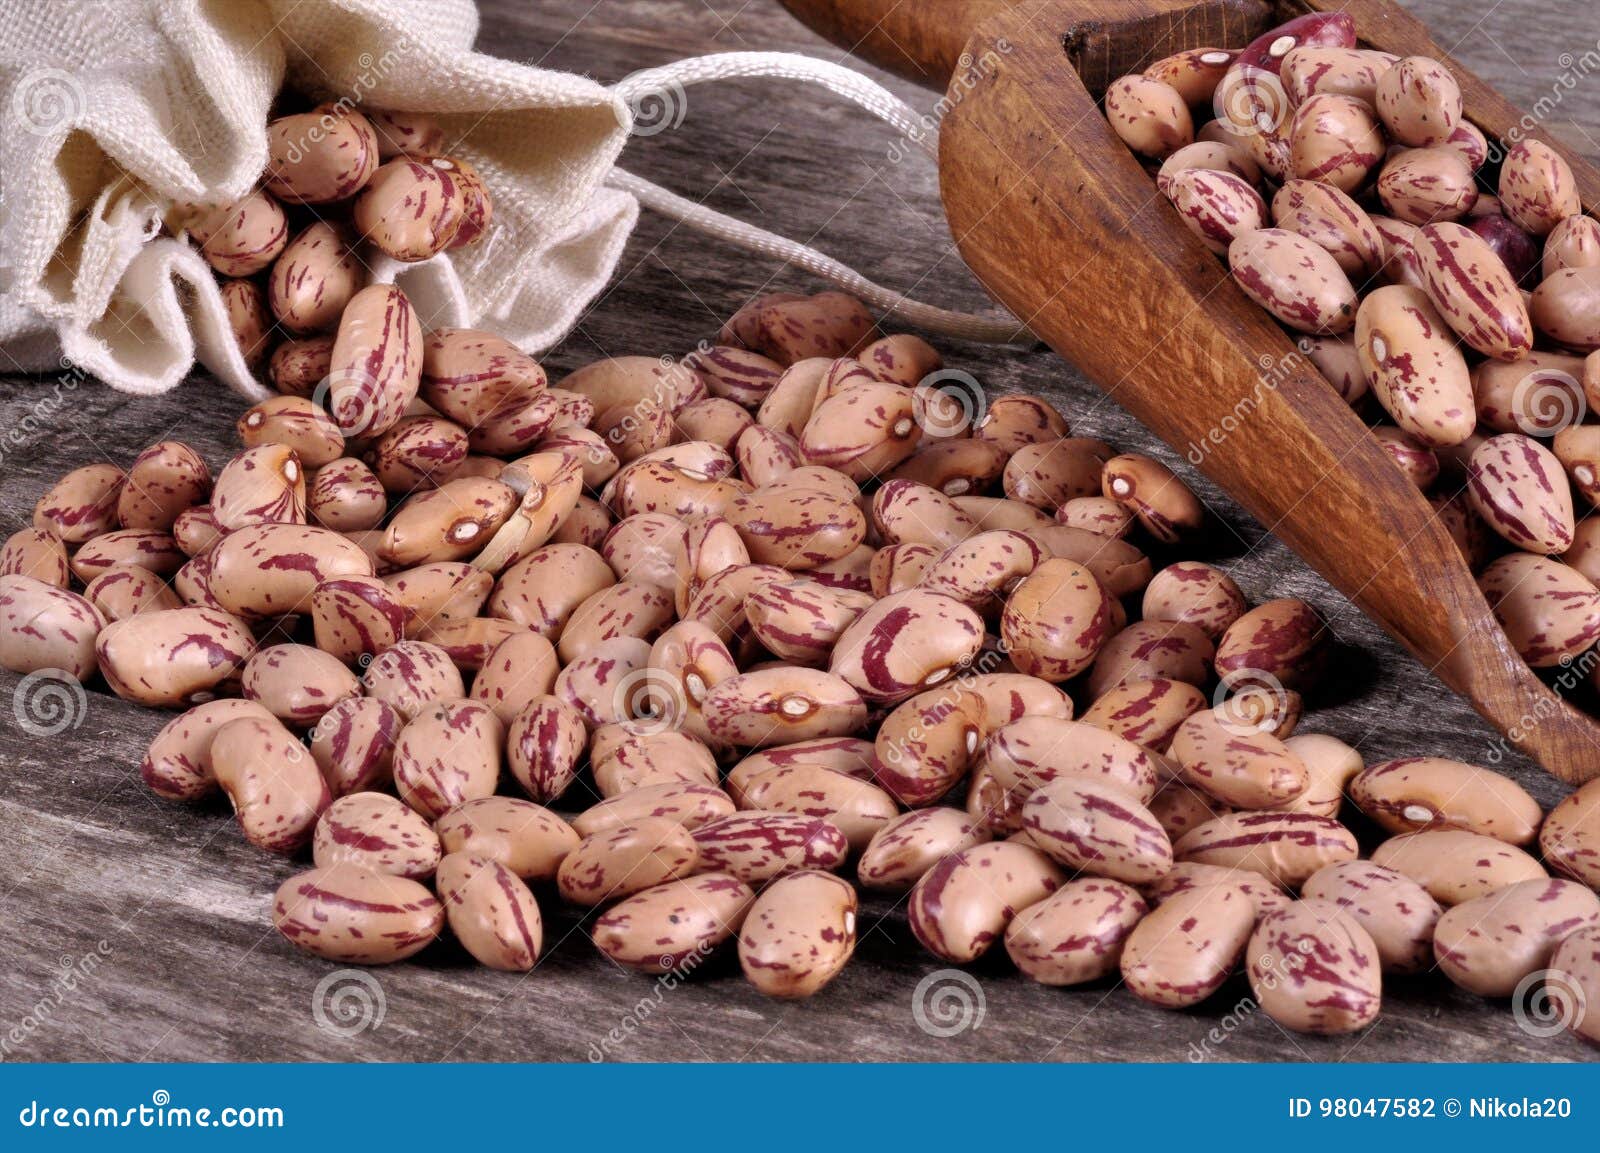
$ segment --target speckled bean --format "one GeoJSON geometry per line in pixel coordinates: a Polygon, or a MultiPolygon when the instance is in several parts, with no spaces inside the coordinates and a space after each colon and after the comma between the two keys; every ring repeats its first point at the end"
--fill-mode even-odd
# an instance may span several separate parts
{"type": "Polygon", "coordinates": [[[302,727],[312,726],[335,704],[345,698],[361,694],[361,681],[337,657],[310,646],[294,644],[280,644],[258,649],[244,665],[241,685],[244,696],[261,704],[280,721],[302,727]]]}
{"type": "Polygon", "coordinates": [[[1581,883],[1560,879],[1535,879],[1512,884],[1496,891],[1455,905],[1438,919],[1433,938],[1433,951],[1440,970],[1458,986],[1485,997],[1509,997],[1531,975],[1550,966],[1557,944],[1575,931],[1600,924],[1600,896],[1581,883]]]}
{"type": "Polygon", "coordinates": [[[696,869],[700,852],[693,833],[678,823],[665,818],[642,818],[634,822],[618,825],[584,839],[563,859],[556,879],[563,898],[575,904],[594,907],[687,876],[696,869]]]}
{"type": "Polygon", "coordinates": [[[1332,901],[1300,900],[1261,918],[1246,948],[1247,973],[1258,1004],[1278,1023],[1297,1031],[1325,1035],[1349,1034],[1364,1029],[1378,1017],[1381,1001],[1381,973],[1376,945],[1364,927],[1332,901]]]}
{"type": "Polygon", "coordinates": [[[977,959],[1002,935],[1016,913],[1048,897],[1065,879],[1060,870],[1038,850],[1019,843],[996,842],[974,846],[943,858],[915,884],[908,899],[908,917],[914,935],[930,952],[947,961],[961,965],[977,959]]]}
{"type": "Polygon", "coordinates": [[[1327,866],[1308,879],[1302,889],[1303,897],[1334,903],[1371,935],[1384,973],[1411,974],[1427,971],[1433,964],[1433,930],[1444,910],[1419,884],[1399,872],[1365,861],[1346,861],[1327,866]]]}
{"type": "Polygon", "coordinates": [[[1145,884],[1158,879],[1172,866],[1172,849],[1165,831],[1132,793],[1109,782],[1068,775],[1044,784],[1029,796],[1023,807],[1023,824],[1033,844],[1074,874],[1082,872],[1135,884],[1145,884]]]}
{"type": "Polygon", "coordinates": [[[773,811],[825,818],[844,833],[854,851],[864,848],[881,828],[897,815],[897,807],[888,793],[871,782],[815,764],[789,764],[763,770],[743,781],[736,795],[742,809],[773,811]]]}
{"type": "Polygon", "coordinates": [[[1509,641],[1526,662],[1536,668],[1553,668],[1578,656],[1600,639],[1600,592],[1586,575],[1556,559],[1525,553],[1513,553],[1494,560],[1480,573],[1479,584],[1509,641]]]}
{"type": "Polygon", "coordinates": [[[580,834],[560,816],[537,804],[513,797],[495,796],[466,801],[438,819],[434,828],[446,853],[464,853],[501,862],[518,877],[530,881],[547,881],[556,877],[562,860],[580,843],[580,834]]]}
{"type": "Polygon", "coordinates": [[[1268,228],[1241,235],[1228,248],[1228,262],[1238,286],[1255,302],[1289,327],[1301,332],[1331,334],[1348,331],[1355,323],[1358,303],[1356,291],[1332,255],[1314,243],[1286,229],[1268,228]]]}
{"type": "Polygon", "coordinates": [[[326,403],[336,425],[347,436],[378,436],[397,423],[418,393],[423,355],[421,324],[403,292],[392,285],[371,285],[356,293],[342,312],[330,362],[326,403]]]}
{"type": "Polygon", "coordinates": [[[351,697],[338,702],[324,714],[311,734],[310,749],[334,797],[386,786],[391,781],[393,750],[406,719],[398,710],[384,701],[367,697],[351,697]]]}
{"type": "Polygon", "coordinates": [[[1274,736],[1233,722],[1217,710],[1207,710],[1190,717],[1178,728],[1171,743],[1170,754],[1180,764],[1185,781],[1233,808],[1264,809],[1286,804],[1304,792],[1309,783],[1309,773],[1304,764],[1274,736]]]}
{"type": "Polygon", "coordinates": [[[424,819],[390,795],[373,792],[359,792],[335,800],[318,818],[312,842],[314,863],[320,868],[346,864],[378,873],[422,880],[433,874],[442,855],[439,837],[424,819]]]}
{"type": "Polygon", "coordinates": [[[1001,634],[1013,662],[1020,671],[1053,682],[1067,681],[1090,665],[1113,631],[1111,598],[1087,567],[1068,560],[1053,557],[1038,565],[1014,587],[1001,618],[1001,634]]]}
{"type": "Polygon", "coordinates": [[[1256,871],[1289,888],[1297,888],[1312,874],[1329,864],[1358,858],[1360,848],[1353,834],[1333,818],[1309,813],[1242,812],[1225,814],[1182,835],[1174,845],[1175,859],[1256,871]]]}
{"type": "Polygon", "coordinates": [[[1559,460],[1538,441],[1518,433],[1507,433],[1488,438],[1472,452],[1467,469],[1468,495],[1473,507],[1489,526],[1519,548],[1538,553],[1561,553],[1573,544],[1574,514],[1570,489],[1559,460]]]}
{"type": "Polygon", "coordinates": [[[942,683],[976,656],[984,638],[983,622],[971,609],[950,597],[920,590],[909,590],[884,597],[864,612],[839,636],[830,664],[830,671],[852,685],[868,702],[890,704],[902,701],[924,688],[942,683]]]}
{"type": "Polygon", "coordinates": [[[1156,752],[1165,752],[1179,726],[1188,718],[1208,706],[1209,700],[1200,689],[1186,682],[1159,676],[1126,681],[1098,696],[1080,718],[1081,721],[1156,752]]]}
{"type": "Polygon", "coordinates": [[[1456,827],[1479,833],[1519,846],[1532,843],[1543,815],[1538,802],[1511,778],[1493,771],[1440,757],[1414,757],[1375,763],[1353,778],[1349,785],[1349,795],[1358,808],[1391,833],[1407,833],[1430,827],[1456,827]]]}
{"type": "Polygon", "coordinates": [[[1546,236],[1565,218],[1580,214],[1582,209],[1579,191],[1570,166],[1548,145],[1541,141],[1524,139],[1514,144],[1507,153],[1502,164],[1498,192],[1504,212],[1513,221],[1534,236],[1546,236]]]}
{"type": "Polygon", "coordinates": [[[439,861],[436,885],[450,927],[459,942],[477,961],[493,969],[523,973],[532,969],[539,958],[543,942],[542,918],[536,899],[516,873],[498,860],[465,852],[452,852],[439,861]]]}
{"type": "Polygon", "coordinates": [[[303,846],[311,837],[318,818],[332,801],[330,790],[310,753],[291,732],[274,720],[242,716],[219,727],[211,743],[210,756],[216,780],[229,799],[245,838],[258,848],[289,854],[303,846]]]}
{"type": "Polygon", "coordinates": [[[442,905],[425,887],[414,881],[342,865],[300,873],[284,882],[274,895],[273,924],[294,946],[335,963],[385,964],[403,960],[430,944],[444,927],[445,915],[442,905]]]}
{"type": "Polygon", "coordinates": [[[151,707],[177,707],[206,700],[237,679],[255,648],[254,638],[243,622],[227,613],[205,608],[188,608],[142,613],[104,627],[95,643],[99,667],[111,688],[120,696],[151,707]]]}
{"type": "Polygon", "coordinates": [[[1457,829],[1430,829],[1390,838],[1377,846],[1372,853],[1372,863],[1398,871],[1421,884],[1441,905],[1451,907],[1519,882],[1546,878],[1546,872],[1539,862],[1517,847],[1479,833],[1457,829]]]}
{"type": "Polygon", "coordinates": [[[740,931],[755,895],[749,886],[726,873],[710,873],[671,882],[637,893],[613,907],[594,922],[593,938],[598,948],[612,960],[628,968],[657,973],[671,972],[691,957],[699,958],[740,931]]]}
{"type": "Polygon", "coordinates": [[[461,699],[434,701],[419,711],[402,730],[394,748],[393,767],[395,783],[401,799],[429,820],[436,819],[465,801],[493,795],[498,782],[502,739],[501,725],[493,712],[480,702],[461,699]]]}
{"type": "Polygon", "coordinates": [[[392,705],[409,723],[434,701],[456,699],[466,695],[460,672],[441,648],[428,642],[409,640],[395,645],[379,654],[368,666],[363,678],[366,695],[392,705]]]}
{"type": "MultiPolygon", "coordinates": [[[[106,655],[96,642],[110,630],[105,618],[90,600],[73,592],[24,575],[0,575],[0,662],[0,666],[21,674],[44,670],[60,670],[80,681],[89,680],[99,666],[109,678],[129,669],[124,663],[133,659],[132,651],[119,646],[115,654],[120,666],[106,669],[106,655]]],[[[23,696],[17,696],[18,717],[22,716],[23,696]]],[[[140,615],[154,618],[155,612],[140,615]]]]}
{"type": "Polygon", "coordinates": [[[1233,973],[1245,949],[1257,919],[1256,905],[1240,885],[1215,883],[1176,893],[1144,917],[1124,940],[1120,961],[1121,976],[1129,991],[1142,1000],[1164,1008],[1184,1008],[1204,1002],[1233,973]]]}
{"type": "Polygon", "coordinates": [[[313,526],[271,523],[253,525],[228,533],[210,553],[210,592],[227,611],[248,620],[306,612],[316,586],[334,577],[373,575],[372,561],[353,541],[331,530],[313,526]]]}

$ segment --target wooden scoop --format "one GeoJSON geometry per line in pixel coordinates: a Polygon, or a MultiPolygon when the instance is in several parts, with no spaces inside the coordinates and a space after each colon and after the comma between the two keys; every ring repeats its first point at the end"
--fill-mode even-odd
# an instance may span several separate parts
{"type": "Polygon", "coordinates": [[[1095,101],[1111,81],[1185,48],[1243,46],[1260,33],[1306,10],[1345,10],[1354,17],[1363,44],[1397,54],[1430,56],[1450,66],[1463,90],[1466,116],[1493,141],[1533,136],[1552,146],[1572,164],[1586,209],[1600,205],[1600,173],[1541,132],[1524,128],[1523,115],[1434,44],[1420,23],[1388,0],[1322,0],[1280,5],[1250,0],[782,0],[792,12],[835,42],[915,81],[948,88],[940,141],[941,195],[958,248],[981,282],[1027,326],[1218,484],[1478,709],[1510,742],[1568,783],[1600,776],[1600,724],[1565,703],[1519,658],[1495,620],[1462,555],[1421,494],[1390,460],[1368,429],[1270,317],[1235,286],[1225,266],[1192,235],[1103,117],[1095,101]]]}

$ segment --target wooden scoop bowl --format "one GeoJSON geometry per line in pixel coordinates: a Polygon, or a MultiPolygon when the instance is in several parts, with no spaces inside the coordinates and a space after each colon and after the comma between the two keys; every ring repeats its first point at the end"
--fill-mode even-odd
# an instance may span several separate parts
{"type": "Polygon", "coordinates": [[[1600,173],[1536,129],[1522,130],[1522,114],[1435,44],[1419,21],[1385,0],[953,0],[782,0],[793,13],[835,42],[907,77],[948,91],[939,149],[942,198],[959,251],[991,294],[1184,457],[1203,446],[1202,470],[1471,703],[1515,745],[1561,779],[1576,784],[1600,774],[1600,725],[1549,689],[1511,648],[1452,538],[1357,416],[1269,316],[1235,286],[1227,269],[1183,224],[1105,120],[1095,102],[1112,80],[1185,48],[1239,47],[1284,20],[1312,9],[1349,11],[1364,45],[1402,55],[1427,55],[1448,64],[1461,84],[1466,114],[1492,141],[1534,136],[1560,151],[1573,167],[1587,211],[1600,204],[1600,173]]]}

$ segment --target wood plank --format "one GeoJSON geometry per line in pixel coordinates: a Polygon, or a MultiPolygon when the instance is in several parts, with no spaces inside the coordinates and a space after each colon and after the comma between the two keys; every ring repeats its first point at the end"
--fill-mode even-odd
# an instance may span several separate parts
{"type": "MultiPolygon", "coordinates": [[[[618,1060],[1187,1060],[1197,1051],[1214,1060],[1581,1060],[1593,1054],[1565,1037],[1541,1041],[1520,1030],[1505,1005],[1468,996],[1441,979],[1389,983],[1382,1020],[1361,1039],[1321,1040],[1290,1035],[1241,1004],[1249,989],[1236,981],[1199,1012],[1172,1014],[1144,1006],[1109,985],[1080,991],[1049,990],[1017,977],[1000,957],[973,967],[986,1010],[979,1026],[945,1038],[928,1035],[912,1013],[917,984],[944,968],[916,946],[894,901],[866,899],[858,957],[832,987],[812,1002],[784,1006],[757,996],[724,955],[673,989],[613,967],[584,940],[582,923],[546,899],[548,956],[529,977],[490,973],[447,945],[400,966],[373,972],[386,1001],[382,1026],[345,1038],[316,1027],[312,998],[333,967],[295,952],[269,929],[270,893],[296,866],[245,846],[221,802],[195,807],[159,803],[138,781],[134,766],[165,718],[91,690],[77,727],[44,739],[22,731],[10,707],[19,678],[0,673],[0,853],[10,864],[0,889],[0,1046],[6,1059],[587,1060],[594,1052],[618,1060]],[[93,971],[61,990],[63,967],[93,971]]],[[[889,134],[862,114],[808,88],[745,81],[691,89],[689,115],[681,129],[629,145],[627,168],[851,260],[885,283],[953,307],[982,308],[983,295],[960,265],[942,221],[932,166],[918,157],[891,162],[889,134]]],[[[1254,598],[1299,595],[1327,610],[1341,643],[1338,663],[1305,730],[1328,731],[1358,745],[1369,760],[1426,751],[1483,763],[1504,746],[1479,719],[1205,481],[1196,485],[1222,522],[1214,552],[1254,598]]],[[[612,80],[699,51],[781,48],[842,57],[766,0],[549,0],[536,4],[489,0],[479,41],[488,51],[612,80]]],[[[0,388],[0,533],[22,526],[45,483],[92,458],[126,461],[147,442],[178,435],[218,464],[230,453],[237,400],[201,375],[167,397],[140,401],[87,382],[53,406],[54,379],[9,376],[0,388]]],[[[557,375],[602,354],[684,352],[762,287],[811,287],[773,262],[731,251],[647,215],[630,244],[619,279],[547,361],[557,375]]],[[[1443,0],[1415,4],[1445,46],[1526,108],[1552,89],[1574,37],[1531,0],[1506,0],[1486,15],[1443,0]]],[[[1172,460],[1150,435],[1047,351],[1008,352],[944,341],[948,361],[972,371],[989,391],[1044,390],[1072,417],[1075,430],[1172,460]]],[[[1600,102],[1581,88],[1565,94],[1554,129],[1589,155],[1600,153],[1600,102]]],[[[1513,757],[1510,767],[1548,806],[1566,790],[1513,757]]],[[[932,98],[905,81],[874,73],[919,108],[932,98]]]]}

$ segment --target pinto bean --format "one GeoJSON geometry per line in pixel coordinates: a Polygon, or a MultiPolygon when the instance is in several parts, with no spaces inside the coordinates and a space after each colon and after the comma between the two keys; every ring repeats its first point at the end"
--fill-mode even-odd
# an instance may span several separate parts
{"type": "Polygon", "coordinates": [[[1395,836],[1377,846],[1371,858],[1373,864],[1390,868],[1415,880],[1442,905],[1453,906],[1522,881],[1542,879],[1547,875],[1543,867],[1523,850],[1483,834],[1465,829],[1431,829],[1395,836]]]}
{"type": "Polygon", "coordinates": [[[908,899],[908,916],[913,933],[929,952],[956,965],[975,960],[988,950],[1018,912],[1048,897],[1066,880],[1060,870],[1038,850],[1018,843],[997,842],[974,846],[943,858],[915,884],[908,899]]]}

